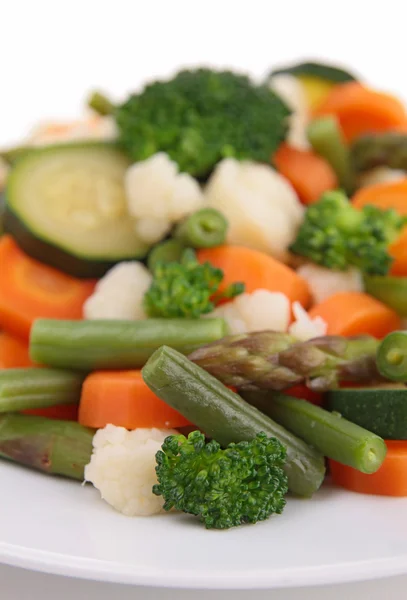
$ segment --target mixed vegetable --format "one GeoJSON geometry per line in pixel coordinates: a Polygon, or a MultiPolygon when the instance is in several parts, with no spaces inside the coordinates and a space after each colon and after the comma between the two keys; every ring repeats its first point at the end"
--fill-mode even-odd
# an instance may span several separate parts
{"type": "Polygon", "coordinates": [[[407,111],[397,98],[373,89],[357,75],[332,65],[310,62],[278,67],[260,84],[239,73],[204,68],[181,71],[169,80],[153,82],[118,105],[98,91],[89,96],[90,116],[74,123],[45,123],[19,146],[0,151],[0,456],[44,472],[92,483],[106,502],[128,517],[178,511],[197,516],[207,528],[225,529],[282,513],[290,493],[309,498],[323,485],[328,469],[335,484],[360,493],[407,497],[407,217],[407,111]]]}

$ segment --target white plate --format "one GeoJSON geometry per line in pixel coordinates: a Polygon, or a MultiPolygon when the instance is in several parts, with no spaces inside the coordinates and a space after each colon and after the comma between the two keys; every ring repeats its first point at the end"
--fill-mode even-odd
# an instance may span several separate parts
{"type": "Polygon", "coordinates": [[[166,515],[149,518],[127,518],[117,513],[99,499],[98,494],[91,486],[82,487],[77,483],[49,477],[6,463],[1,463],[0,562],[56,574],[124,583],[161,587],[233,589],[288,587],[345,582],[407,573],[407,499],[390,499],[357,495],[327,486],[311,500],[289,499],[285,513],[266,522],[225,531],[207,531],[192,517],[184,515],[166,515]]]}

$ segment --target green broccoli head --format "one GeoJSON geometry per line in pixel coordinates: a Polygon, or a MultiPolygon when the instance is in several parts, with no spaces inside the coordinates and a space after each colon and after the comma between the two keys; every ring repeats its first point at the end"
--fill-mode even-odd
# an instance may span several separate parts
{"type": "Polygon", "coordinates": [[[157,465],[156,470],[159,483],[153,487],[153,493],[165,499],[164,510],[174,509],[198,516],[207,528],[225,529],[247,523],[254,523],[266,519],[273,513],[281,514],[285,506],[285,496],[287,492],[287,477],[283,469],[286,456],[285,448],[274,438],[268,438],[265,433],[259,433],[252,441],[229,445],[225,450],[215,441],[206,442],[204,435],[198,431],[193,431],[187,438],[182,435],[169,436],[156,456],[157,465]]]}
{"type": "Polygon", "coordinates": [[[246,76],[227,71],[222,72],[202,68],[195,70],[184,70],[168,81],[157,81],[146,86],[141,93],[133,95],[122,105],[117,108],[115,112],[121,143],[134,161],[143,160],[160,151],[166,152],[179,166],[181,170],[198,177],[207,175],[221,158],[232,157],[269,163],[270,158],[286,135],[290,111],[284,102],[265,85],[256,85],[246,76]]]}
{"type": "Polygon", "coordinates": [[[172,318],[197,318],[214,310],[216,303],[223,298],[232,298],[244,291],[244,284],[240,283],[232,284],[222,292],[217,291],[223,279],[223,271],[214,267],[209,263],[200,264],[196,258],[195,252],[190,248],[183,252],[180,262],[158,262],[154,269],[153,280],[144,297],[144,309],[149,317],[172,318]]]}
{"type": "Polygon", "coordinates": [[[374,206],[366,206],[361,210],[354,208],[344,193],[338,191],[326,192],[319,201],[307,208],[303,222],[291,247],[292,252],[305,257],[316,263],[331,269],[345,270],[353,265],[366,274],[379,275],[387,275],[392,263],[392,259],[388,251],[389,244],[396,239],[407,220],[393,210],[382,210],[374,206]]]}

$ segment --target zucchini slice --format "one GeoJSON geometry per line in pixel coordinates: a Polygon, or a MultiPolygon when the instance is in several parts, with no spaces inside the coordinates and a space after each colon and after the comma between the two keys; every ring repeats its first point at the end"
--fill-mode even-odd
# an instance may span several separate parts
{"type": "Polygon", "coordinates": [[[128,215],[123,181],[129,160],[114,143],[84,142],[50,146],[30,151],[19,159],[9,175],[6,191],[6,206],[4,218],[4,230],[11,234],[22,249],[32,257],[76,277],[100,277],[114,264],[120,261],[141,258],[147,254],[149,247],[139,240],[135,232],[134,220],[128,215]]]}
{"type": "Polygon", "coordinates": [[[358,80],[358,78],[353,74],[341,68],[328,64],[316,62],[304,62],[275,69],[269,74],[272,76],[279,74],[290,74],[296,76],[303,76],[321,79],[333,83],[341,83],[358,80]]]}

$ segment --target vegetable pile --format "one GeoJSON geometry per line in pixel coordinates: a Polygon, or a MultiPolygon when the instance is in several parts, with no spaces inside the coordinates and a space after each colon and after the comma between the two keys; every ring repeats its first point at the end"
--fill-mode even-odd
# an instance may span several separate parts
{"type": "Polygon", "coordinates": [[[169,80],[153,82],[117,105],[99,91],[89,97],[90,116],[76,122],[42,124],[19,147],[0,151],[0,456],[45,473],[90,482],[112,508],[130,517],[181,511],[197,517],[207,529],[222,529],[259,522],[282,513],[292,494],[310,499],[323,486],[328,464],[334,484],[358,493],[407,497],[407,220],[407,111],[397,98],[373,89],[357,75],[330,64],[306,62],[275,68],[262,83],[238,73],[207,68],[181,71],[169,80]]]}

